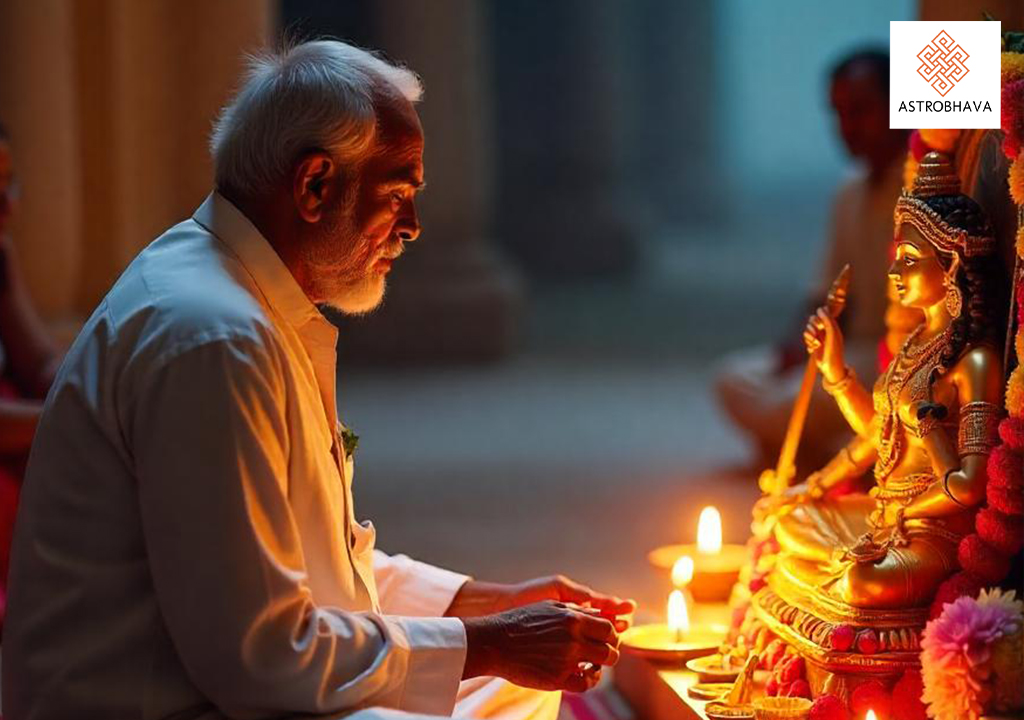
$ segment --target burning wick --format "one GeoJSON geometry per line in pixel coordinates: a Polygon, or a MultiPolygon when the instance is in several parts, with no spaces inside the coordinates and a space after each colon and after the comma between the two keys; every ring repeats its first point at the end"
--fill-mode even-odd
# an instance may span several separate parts
{"type": "Polygon", "coordinates": [[[685,635],[689,630],[689,623],[688,612],[685,599],[681,590],[673,590],[669,597],[667,614],[668,616],[668,626],[674,633],[676,643],[682,643],[685,635]]]}
{"type": "Polygon", "coordinates": [[[875,712],[871,709],[869,709],[866,714],[864,720],[877,720],[877,718],[875,712]]]}
{"type": "Polygon", "coordinates": [[[677,588],[685,589],[693,579],[695,566],[694,559],[687,555],[684,555],[677,560],[673,566],[671,573],[672,584],[677,588]]]}
{"type": "Polygon", "coordinates": [[[716,555],[721,553],[722,547],[722,525],[720,512],[713,506],[707,506],[701,512],[698,524],[697,540],[698,552],[705,555],[716,555]]]}

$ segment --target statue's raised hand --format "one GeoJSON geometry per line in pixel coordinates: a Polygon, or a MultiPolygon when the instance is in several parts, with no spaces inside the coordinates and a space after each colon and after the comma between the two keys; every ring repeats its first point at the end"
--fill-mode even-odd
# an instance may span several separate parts
{"type": "Polygon", "coordinates": [[[824,378],[831,383],[836,383],[844,377],[846,372],[844,360],[844,345],[842,333],[835,318],[823,307],[818,309],[814,315],[810,316],[804,332],[804,341],[809,353],[816,363],[824,378]]]}

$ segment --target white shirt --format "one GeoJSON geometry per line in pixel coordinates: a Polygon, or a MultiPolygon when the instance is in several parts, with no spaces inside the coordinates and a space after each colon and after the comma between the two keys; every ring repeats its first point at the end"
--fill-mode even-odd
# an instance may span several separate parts
{"type": "Polygon", "coordinates": [[[215,193],[188,219],[158,238],[134,260],[93,314],[69,352],[50,393],[34,443],[17,520],[3,648],[4,712],[7,720],[66,718],[256,718],[381,706],[421,713],[451,713],[465,661],[465,631],[460,619],[440,617],[467,577],[375,551],[373,524],[357,522],[353,513],[351,457],[344,457],[335,404],[336,331],[312,305],[267,241],[231,203],[215,193]]]}

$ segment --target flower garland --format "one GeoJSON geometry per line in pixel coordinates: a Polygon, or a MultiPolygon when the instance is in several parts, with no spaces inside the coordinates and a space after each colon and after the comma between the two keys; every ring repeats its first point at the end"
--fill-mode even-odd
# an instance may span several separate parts
{"type": "Polygon", "coordinates": [[[1018,709],[1024,702],[1024,668],[1020,661],[1022,649],[1022,625],[1024,621],[1024,603],[1016,599],[1015,591],[982,590],[978,598],[963,597],[946,606],[941,615],[927,624],[922,637],[922,656],[923,701],[928,704],[927,714],[936,720],[977,720],[984,712],[993,710],[1003,712],[1018,709]]]}
{"type": "MultiPolygon", "coordinates": [[[[999,425],[1001,443],[993,451],[988,460],[987,506],[976,515],[975,532],[964,538],[958,549],[958,559],[962,570],[941,584],[932,606],[931,617],[938,617],[949,603],[964,595],[975,596],[984,585],[998,583],[1008,575],[1010,560],[1024,545],[1024,366],[1021,362],[1024,357],[1024,276],[1014,271],[1017,329],[1014,344],[1018,365],[1009,376],[1005,393],[1005,405],[1008,415],[999,425]]],[[[1024,267],[1024,187],[1024,33],[1005,33],[1001,63],[1003,151],[1012,162],[1008,175],[1009,192],[1018,209],[1018,225],[1015,241],[1018,268],[1024,267]]],[[[935,135],[935,131],[919,131],[922,144],[948,141],[948,135],[935,135]]]]}

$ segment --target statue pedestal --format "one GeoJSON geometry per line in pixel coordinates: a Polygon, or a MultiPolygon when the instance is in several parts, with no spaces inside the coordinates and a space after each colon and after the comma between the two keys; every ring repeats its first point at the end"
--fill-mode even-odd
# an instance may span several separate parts
{"type": "Polygon", "coordinates": [[[855,608],[842,604],[803,581],[790,564],[781,560],[770,575],[768,585],[753,596],[751,606],[756,616],[772,634],[802,656],[806,662],[808,682],[815,697],[824,693],[835,694],[845,701],[859,684],[874,679],[890,687],[908,670],[920,668],[920,637],[927,619],[929,607],[894,610],[870,610],[855,608]],[[857,633],[869,631],[878,639],[876,651],[864,655],[854,646],[842,652],[831,648],[831,632],[841,625],[849,626],[857,633]]]}

